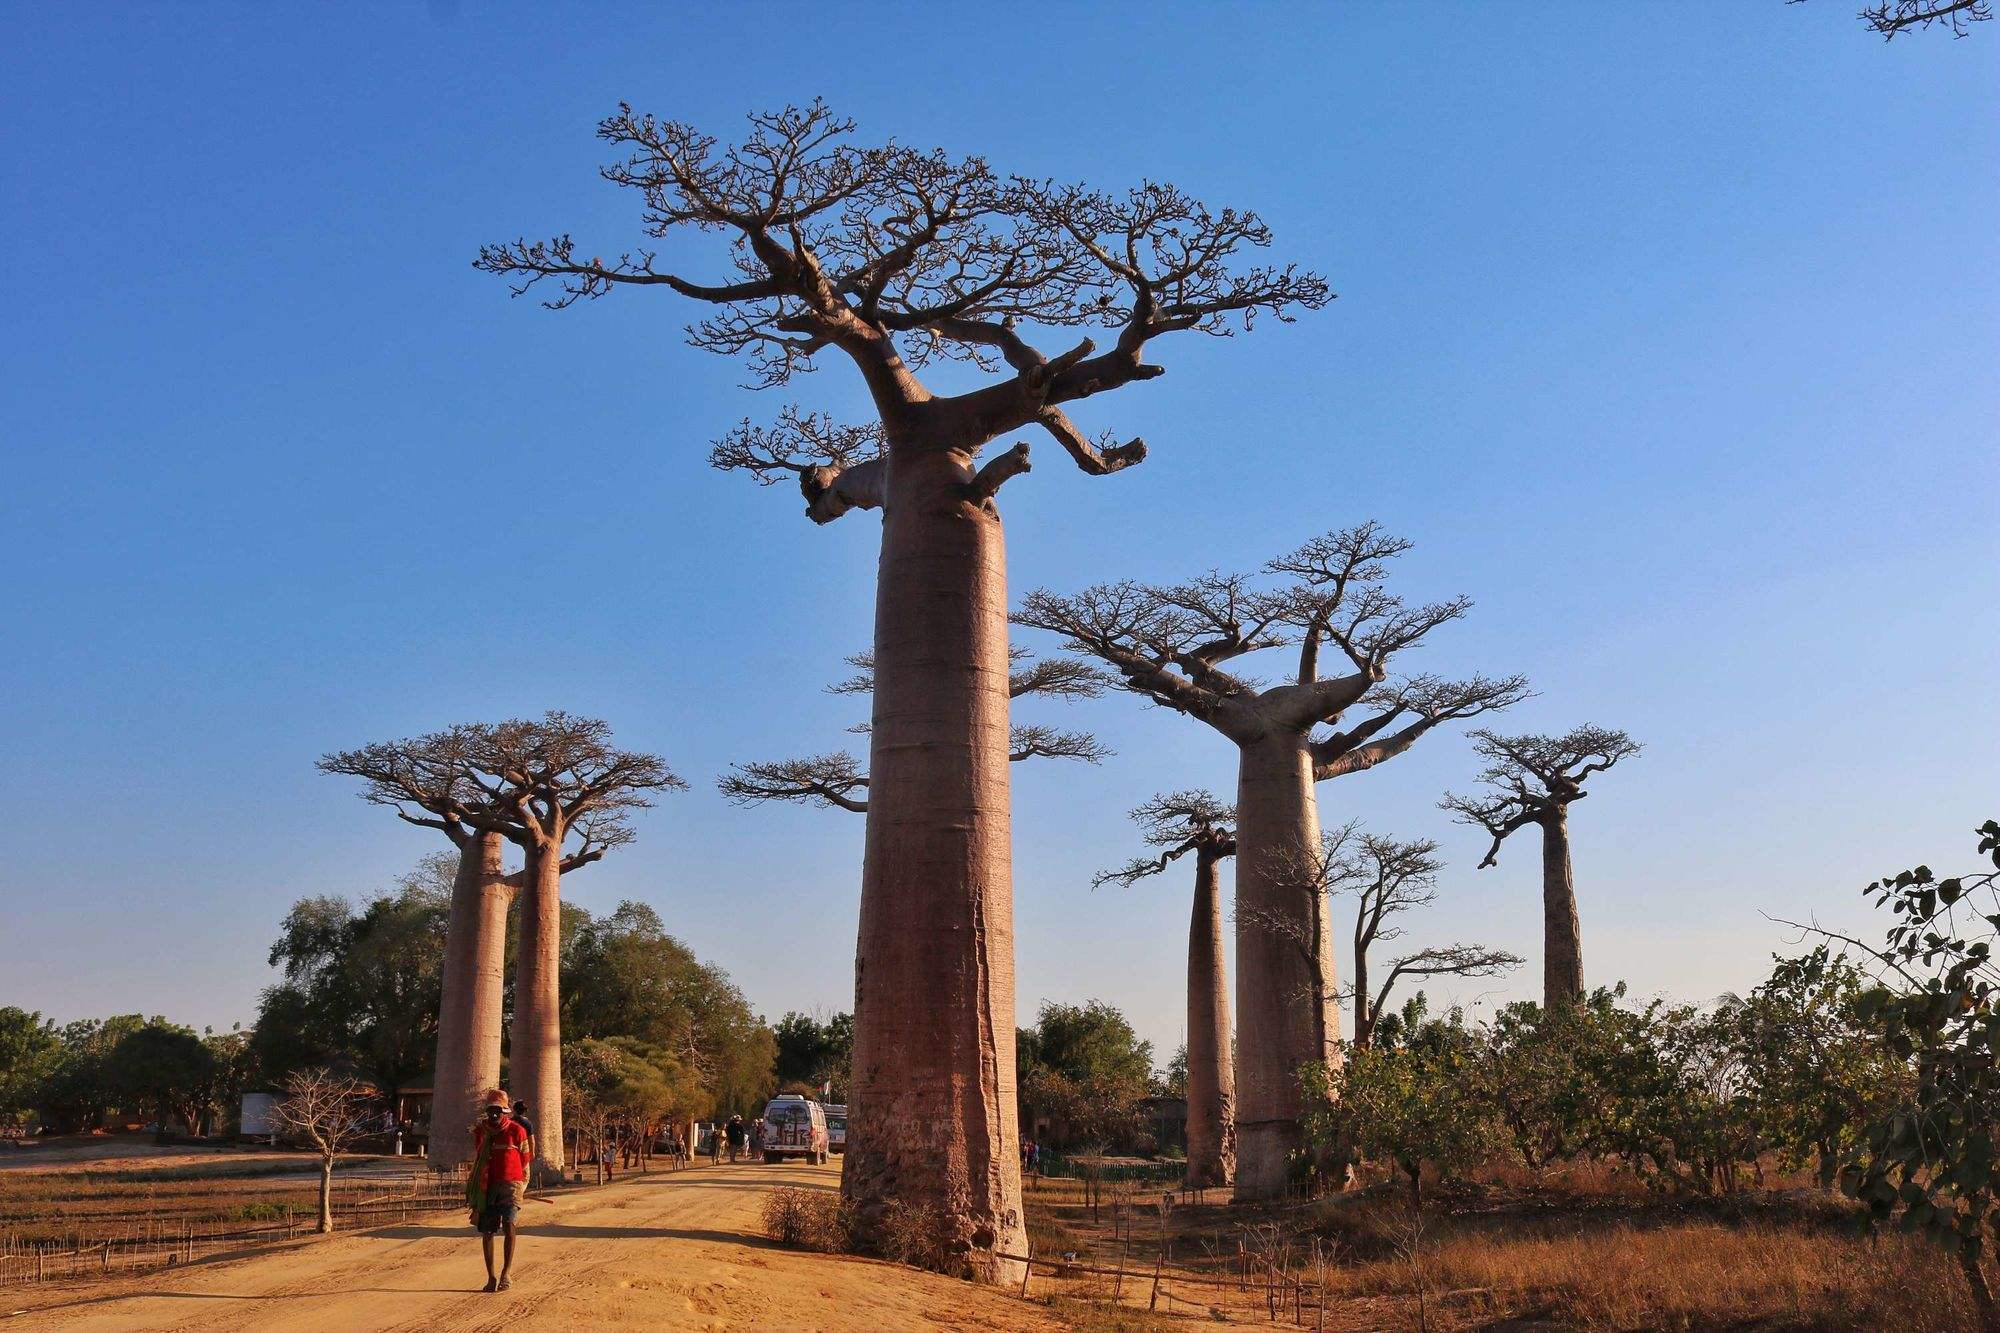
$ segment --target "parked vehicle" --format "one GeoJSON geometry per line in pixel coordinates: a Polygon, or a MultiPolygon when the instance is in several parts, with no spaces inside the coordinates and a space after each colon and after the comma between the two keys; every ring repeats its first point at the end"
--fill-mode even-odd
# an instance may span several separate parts
{"type": "Polygon", "coordinates": [[[829,1104],[824,1107],[828,1128],[830,1151],[836,1154],[844,1154],[846,1138],[847,1107],[843,1104],[829,1104]]]}
{"type": "Polygon", "coordinates": [[[772,1099],[766,1106],[763,1116],[762,1152],[766,1163],[775,1163],[789,1157],[800,1157],[816,1164],[826,1163],[831,1152],[827,1118],[824,1108],[817,1102],[798,1094],[784,1094],[772,1099]]]}

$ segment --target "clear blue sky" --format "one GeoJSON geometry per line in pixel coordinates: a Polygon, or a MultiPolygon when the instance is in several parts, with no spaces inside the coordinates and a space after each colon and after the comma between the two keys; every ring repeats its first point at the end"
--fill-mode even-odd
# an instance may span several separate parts
{"type": "MultiPolygon", "coordinates": [[[[1117,186],[1147,175],[1268,215],[1282,255],[1327,272],[1342,296],[1328,311],[1229,342],[1165,341],[1166,378],[1087,404],[1082,424],[1153,443],[1142,469],[1091,481],[1053,459],[1005,493],[1014,589],[1252,565],[1314,533],[1372,518],[1418,542],[1396,585],[1416,598],[1468,592],[1479,605],[1411,665],[1531,674],[1541,695],[1505,720],[1517,729],[1623,725],[1649,747],[1577,810],[1575,847],[1590,977],[1698,999],[1754,984],[1788,934],[1762,914],[1861,922],[1857,886],[1888,868],[1969,858],[1971,825],[2000,811],[1995,719],[2000,31],[1874,40],[1843,3],[1371,6],[701,6],[574,10],[467,2],[426,6],[15,6],[0,54],[0,289],[0,757],[9,776],[0,887],[0,999],[66,1018],[138,1009],[218,1026],[251,1018],[277,919],[297,895],[370,892],[440,845],[312,771],[322,750],[550,707],[601,715],[696,784],[643,818],[639,843],[566,885],[590,909],[640,897],[769,1013],[848,1006],[861,821],[836,811],[728,808],[711,785],[727,762],[835,748],[862,710],[819,689],[869,637],[876,519],[809,525],[795,494],[706,469],[708,438],[781,402],[738,389],[742,368],[681,345],[682,304],[650,291],[550,314],[468,267],[481,241],[567,230],[608,253],[636,237],[634,202],[596,178],[595,121],[621,100],[731,134],[745,110],[823,94],[872,134],[988,154],[1000,169],[1117,186]]],[[[1120,753],[1099,769],[1045,764],[1015,770],[1021,1011],[1047,998],[1113,1000],[1167,1053],[1180,1039],[1186,884],[1091,894],[1089,875],[1134,850],[1122,812],[1161,786],[1232,786],[1230,749],[1199,726],[1121,697],[1035,717],[1095,729],[1120,753]]],[[[1438,737],[1386,768],[1323,788],[1326,816],[1446,844],[1444,897],[1407,941],[1481,940],[1531,957],[1510,995],[1540,984],[1536,848],[1475,873],[1480,840],[1432,808],[1474,765],[1462,738],[1438,737]]],[[[807,406],[855,410],[853,378],[835,365],[796,387],[807,406]]]]}

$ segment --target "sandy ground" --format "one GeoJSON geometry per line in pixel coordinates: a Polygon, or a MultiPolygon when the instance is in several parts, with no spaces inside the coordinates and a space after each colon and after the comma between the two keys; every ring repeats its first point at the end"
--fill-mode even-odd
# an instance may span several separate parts
{"type": "Polygon", "coordinates": [[[125,1330],[405,1330],[414,1333],[535,1328],[570,1333],[588,1329],[1045,1329],[1057,1327],[1037,1306],[970,1284],[867,1260],[800,1253],[771,1247],[758,1232],[760,1202],[770,1187],[787,1184],[837,1189],[838,1162],[821,1168],[801,1164],[716,1166],[644,1176],[526,1208],[511,1291],[486,1295],[477,1238],[461,1218],[451,1216],[286,1245],[240,1258],[199,1263],[184,1270],[86,1285],[0,1288],[0,1329],[125,1330]]]}

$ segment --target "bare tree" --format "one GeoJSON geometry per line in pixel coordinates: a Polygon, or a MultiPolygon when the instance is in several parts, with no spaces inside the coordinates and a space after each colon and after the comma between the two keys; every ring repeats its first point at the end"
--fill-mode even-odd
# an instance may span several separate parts
{"type": "Polygon", "coordinates": [[[783,387],[829,350],[853,365],[870,394],[876,419],[851,425],[788,408],[768,427],[746,422],[715,445],[712,462],[768,482],[796,478],[816,523],[865,507],[883,510],[874,647],[877,680],[855,1005],[854,1096],[842,1190],[871,1242],[893,1198],[952,1218],[951,1246],[977,1275],[996,1281],[1014,1274],[993,1252],[1023,1252],[1015,1096],[1004,552],[996,492],[1030,466],[1025,442],[979,458],[1004,433],[1045,430],[1086,475],[1105,476],[1142,461],[1143,442],[1088,438],[1067,407],[1164,372],[1144,356],[1157,337],[1179,331],[1224,335],[1263,315],[1282,321],[1331,299],[1323,279],[1295,268],[1237,262],[1271,240],[1254,212],[1210,208],[1169,185],[1147,181],[1121,195],[996,173],[983,158],[852,141],[853,124],[818,103],[751,116],[748,137],[728,148],[691,126],[619,109],[598,130],[620,155],[602,175],[640,194],[649,238],[704,231],[729,238],[729,275],[697,281],[664,270],[643,245],[607,260],[564,237],[487,246],[476,267],[514,279],[517,294],[549,282],[558,308],[623,287],[663,286],[700,306],[688,338],[697,348],[747,358],[755,388],[783,387]],[[979,387],[935,394],[920,374],[951,360],[989,373],[979,387]],[[1076,341],[1052,355],[1035,345],[1053,333],[1076,341]],[[1074,330],[1107,332],[1107,348],[1074,330]]]}
{"type": "MultiPolygon", "coordinates": [[[[320,771],[363,779],[363,800],[390,808],[404,821],[443,832],[459,851],[444,960],[429,1153],[436,1165],[454,1165],[469,1158],[472,1147],[470,1128],[480,1096],[500,1082],[504,1012],[504,975],[507,922],[511,904],[526,880],[526,872],[504,873],[503,846],[514,824],[513,801],[524,793],[488,775],[491,791],[475,780],[473,765],[489,727],[465,725],[426,735],[325,755],[317,762],[320,771]]],[[[592,863],[628,835],[613,821],[578,829],[579,844],[562,859],[564,873],[592,863]]]]}
{"type": "Polygon", "coordinates": [[[1584,781],[1642,750],[1625,732],[1586,725],[1558,737],[1542,735],[1503,736],[1487,730],[1472,732],[1477,753],[1489,763],[1479,777],[1489,791],[1472,797],[1447,794],[1440,804],[1461,822],[1482,827],[1493,840],[1479,868],[1492,866],[1506,837],[1532,824],[1541,826],[1543,838],[1543,897],[1545,934],[1544,1005],[1550,1009],[1577,1003],[1584,993],[1580,924],[1573,879],[1567,817],[1568,805],[1585,797],[1584,781]]]}
{"type": "Polygon", "coordinates": [[[1400,754],[1437,726],[1510,705],[1528,694],[1521,677],[1444,680],[1430,675],[1390,679],[1388,662],[1470,608],[1466,598],[1412,607],[1381,588],[1388,562],[1410,546],[1371,523],[1321,537],[1265,566],[1265,579],[1215,572],[1178,586],[1106,583],[1066,597],[1040,590],[1027,596],[1015,620],[1062,635],[1072,649],[1104,662],[1120,674],[1122,688],[1206,723],[1238,747],[1237,996],[1238,1199],[1270,1198],[1285,1189],[1287,1158],[1302,1144],[1300,1068],[1339,1060],[1332,946],[1316,870],[1321,849],[1316,783],[1364,770],[1400,754]],[[1291,679],[1267,686],[1222,669],[1234,659],[1283,645],[1297,652],[1291,679]],[[1322,675],[1320,656],[1329,645],[1344,659],[1340,674],[1322,675]],[[1356,707],[1366,714],[1344,729],[1338,725],[1356,707]]]}
{"type": "Polygon", "coordinates": [[[324,1234],[333,1231],[332,1178],[336,1160],[365,1132],[371,1089],[351,1076],[338,1075],[323,1067],[292,1072],[283,1082],[284,1095],[273,1104],[272,1115],[282,1133],[305,1142],[320,1155],[317,1232],[324,1234]]]}
{"type": "Polygon", "coordinates": [[[1970,23],[1991,20],[1990,0],[1878,0],[1863,9],[1859,16],[1870,29],[1888,40],[1905,31],[1924,28],[1934,23],[1945,23],[1956,37],[1967,36],[1970,23]]]}
{"type": "Polygon", "coordinates": [[[1187,1077],[1187,1185],[1192,1188],[1230,1185],[1235,1173],[1235,1097],[1231,1053],[1232,1039],[1223,948],[1219,863],[1237,852],[1232,810],[1206,791],[1192,790],[1157,796],[1130,812],[1147,845],[1158,851],[1096,876],[1093,885],[1117,884],[1128,888],[1142,879],[1165,871],[1172,862],[1190,854],[1194,855],[1195,881],[1189,929],[1186,985],[1187,1077]]]}
{"type": "MultiPolygon", "coordinates": [[[[805,758],[737,764],[717,781],[719,790],[734,804],[745,805],[773,801],[805,802],[866,814],[868,778],[857,760],[844,750],[805,758]]],[[[1009,652],[1016,669],[1010,673],[1010,699],[1037,693],[1068,698],[1097,697],[1106,679],[1085,664],[1062,659],[1049,659],[1027,665],[1024,651],[1016,649],[1009,652]]],[[[1088,732],[1065,731],[1042,725],[1011,726],[1008,759],[1013,762],[1039,757],[1075,759],[1095,764],[1112,753],[1088,732]]],[[[872,654],[852,654],[847,661],[858,669],[855,675],[827,687],[829,694],[867,694],[873,689],[872,654]]],[[[866,735],[872,726],[865,722],[849,729],[866,735]]]]}
{"type": "Polygon", "coordinates": [[[1371,990],[1370,952],[1375,946],[1400,938],[1404,931],[1395,918],[1436,901],[1436,878],[1442,867],[1434,840],[1402,841],[1357,831],[1351,824],[1334,837],[1321,859],[1329,892],[1351,894],[1356,900],[1351,987],[1354,1047],[1368,1049],[1395,987],[1402,978],[1448,975],[1472,977],[1494,976],[1518,966],[1522,960],[1511,952],[1461,944],[1427,947],[1393,959],[1378,986],[1371,990]]]}

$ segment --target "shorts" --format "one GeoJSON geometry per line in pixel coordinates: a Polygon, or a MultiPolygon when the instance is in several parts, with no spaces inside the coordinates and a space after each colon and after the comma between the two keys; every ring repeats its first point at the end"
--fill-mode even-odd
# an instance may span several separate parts
{"type": "Polygon", "coordinates": [[[485,1206],[481,1211],[477,1225],[478,1231],[485,1235],[496,1234],[514,1223],[525,1188],[524,1182],[514,1181],[495,1184],[488,1187],[485,1206]]]}

